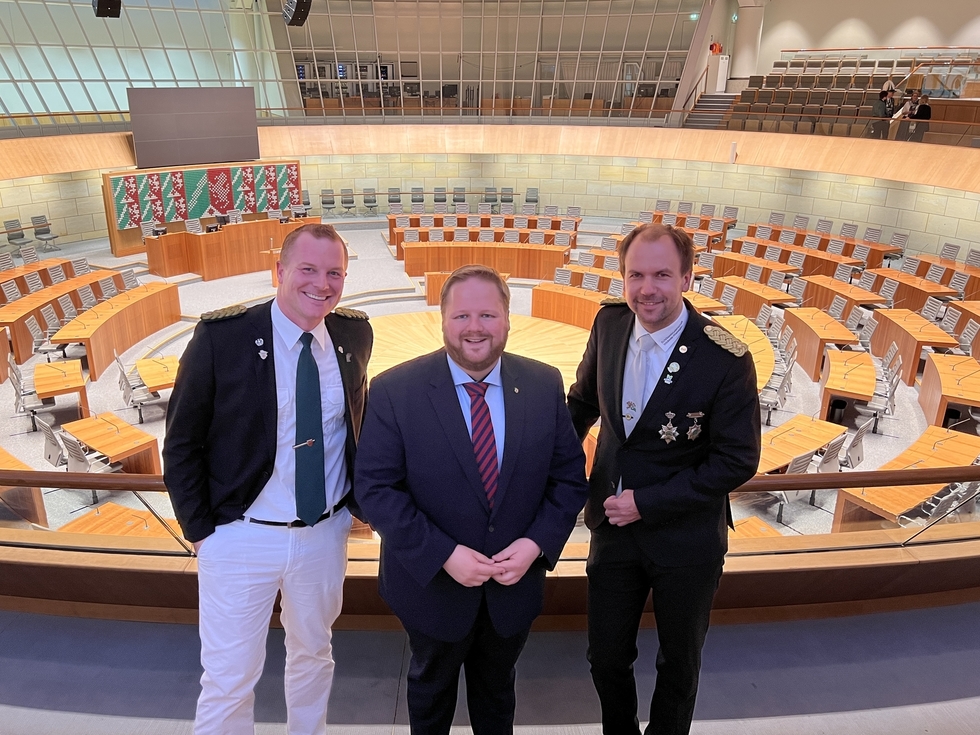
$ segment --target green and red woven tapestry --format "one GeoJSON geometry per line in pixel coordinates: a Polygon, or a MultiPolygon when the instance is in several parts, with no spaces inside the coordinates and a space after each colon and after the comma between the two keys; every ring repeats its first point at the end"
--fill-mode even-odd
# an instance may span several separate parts
{"type": "Polygon", "coordinates": [[[290,206],[302,204],[298,163],[187,169],[128,174],[110,177],[116,227],[120,230],[140,227],[141,222],[165,223],[227,214],[228,210],[237,209],[243,214],[265,212],[271,210],[288,210],[290,206]]]}

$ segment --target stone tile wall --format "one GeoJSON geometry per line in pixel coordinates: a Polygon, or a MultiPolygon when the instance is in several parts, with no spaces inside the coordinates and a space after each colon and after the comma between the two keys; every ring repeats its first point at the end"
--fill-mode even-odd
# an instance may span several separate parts
{"type": "Polygon", "coordinates": [[[101,191],[102,181],[101,177],[102,171],[92,170],[15,179],[0,180],[0,221],[19,219],[26,229],[28,239],[33,235],[29,227],[31,216],[46,215],[51,225],[52,232],[60,235],[57,244],[64,244],[107,236],[106,216],[101,191]]]}

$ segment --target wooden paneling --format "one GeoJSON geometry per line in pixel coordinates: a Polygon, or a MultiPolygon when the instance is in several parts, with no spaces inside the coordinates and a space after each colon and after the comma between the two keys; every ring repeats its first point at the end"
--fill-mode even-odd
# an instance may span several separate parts
{"type": "Polygon", "coordinates": [[[80,171],[132,167],[136,165],[131,133],[112,133],[73,135],[60,135],[0,140],[0,159],[3,163],[0,179],[10,179],[80,171]]]}

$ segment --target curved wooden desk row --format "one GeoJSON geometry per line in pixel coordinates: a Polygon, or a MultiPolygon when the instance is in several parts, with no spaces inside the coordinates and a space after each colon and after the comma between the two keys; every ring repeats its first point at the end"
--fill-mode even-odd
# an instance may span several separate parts
{"type": "Polygon", "coordinates": [[[480,227],[485,228],[491,227],[492,218],[503,217],[504,229],[514,229],[515,217],[527,219],[527,228],[517,228],[532,230],[539,229],[561,231],[561,224],[563,220],[569,220],[575,223],[573,231],[578,231],[582,217],[564,216],[528,215],[493,215],[472,213],[468,214],[413,214],[405,213],[400,215],[392,214],[387,215],[389,234],[389,242],[394,242],[398,219],[407,217],[409,221],[409,228],[421,228],[421,217],[431,217],[433,221],[432,227],[443,228],[468,227],[468,217],[480,217],[480,227]],[[544,228],[538,226],[542,223],[546,224],[544,228]]]}
{"type": "MultiPolygon", "coordinates": [[[[545,319],[562,322],[590,330],[603,301],[611,297],[607,294],[571,286],[565,286],[549,282],[544,282],[532,288],[532,316],[545,319]]],[[[683,295],[699,313],[724,309],[724,304],[692,290],[683,295]]]]}
{"type": "MultiPolygon", "coordinates": [[[[724,250],[727,246],[727,230],[723,231],[699,230],[694,228],[684,227],[677,227],[693,237],[694,234],[699,232],[708,234],[709,246],[713,249],[724,250]]],[[[616,241],[617,249],[622,241],[628,235],[622,234],[605,235],[616,241]]],[[[695,253],[703,252],[709,249],[708,247],[696,245],[694,247],[695,253]]],[[[639,226],[643,224],[639,222],[630,222],[631,225],[639,226]]]]}
{"type": "Polygon", "coordinates": [[[86,348],[91,378],[95,381],[114,361],[114,351],[121,353],[156,332],[180,320],[180,311],[177,285],[156,282],[142,285],[108,300],[85,312],[61,328],[50,340],[55,343],[83,343],[86,348]]]}
{"type": "Polygon", "coordinates": [[[856,268],[864,265],[862,261],[851,257],[796,245],[790,245],[761,240],[751,237],[735,238],[732,244],[732,252],[716,252],[716,259],[731,260],[732,254],[736,254],[742,258],[753,257],[757,259],[747,264],[761,264],[757,261],[761,260],[772,265],[774,261],[765,261],[764,255],[767,247],[776,247],[780,250],[779,263],[787,264],[790,257],[795,251],[805,254],[801,272],[803,276],[822,275],[833,277],[839,264],[846,264],[856,268]],[[756,247],[756,256],[742,255],[743,246],[748,243],[754,243],[756,247]]]}
{"type": "Polygon", "coordinates": [[[151,274],[166,278],[187,273],[198,273],[206,281],[265,270],[270,267],[268,251],[282,246],[283,240],[288,233],[310,222],[300,219],[281,224],[278,219],[259,219],[224,226],[219,231],[197,235],[184,231],[170,233],[157,237],[145,237],[148,266],[151,274]]]}
{"type": "MultiPolygon", "coordinates": [[[[71,279],[75,274],[70,260],[59,258],[48,258],[35,263],[24,264],[20,266],[0,272],[0,283],[13,280],[22,294],[27,294],[30,290],[26,282],[26,275],[30,273],[38,273],[44,287],[54,285],[48,269],[60,265],[66,277],[71,279]]],[[[0,306],[8,303],[5,295],[0,289],[0,306]]]]}
{"type": "Polygon", "coordinates": [[[755,237],[758,227],[767,226],[772,228],[770,239],[778,242],[782,232],[789,231],[794,233],[794,240],[793,244],[802,246],[807,235],[816,235],[819,239],[818,250],[826,250],[831,239],[844,240],[843,254],[850,257],[857,245],[865,245],[870,249],[866,263],[869,268],[881,268],[885,255],[902,255],[902,248],[882,243],[861,240],[856,238],[847,238],[837,235],[821,233],[815,231],[803,230],[786,226],[778,226],[759,223],[747,225],[747,237],[755,237]]]}
{"type": "MultiPolygon", "coordinates": [[[[683,228],[689,228],[695,230],[706,230],[712,220],[721,220],[724,224],[724,229],[727,231],[737,224],[737,218],[733,218],[718,216],[713,217],[705,215],[664,212],[653,211],[653,223],[662,223],[664,215],[673,214],[676,218],[675,224],[683,228]]],[[[634,221],[630,223],[639,226],[645,223],[638,221],[634,221]]]]}
{"type": "Polygon", "coordinates": [[[82,308],[82,304],[77,292],[81,286],[90,285],[96,297],[104,297],[97,282],[106,278],[112,278],[118,290],[123,290],[122,275],[114,271],[97,270],[75,277],[28,295],[14,302],[0,308],[0,326],[9,328],[14,357],[18,364],[24,364],[33,354],[33,337],[25,324],[29,317],[34,316],[43,329],[44,323],[39,310],[44,306],[51,304],[60,320],[64,320],[65,316],[57,299],[63,295],[70,295],[77,310],[82,308]]]}
{"type": "MultiPolygon", "coordinates": [[[[508,228],[467,228],[463,227],[458,229],[467,230],[468,242],[480,242],[479,238],[481,231],[491,230],[493,234],[493,242],[502,243],[508,228]]],[[[404,260],[405,228],[394,228],[394,239],[389,240],[389,244],[396,247],[396,260],[404,260]]],[[[555,245],[555,236],[563,231],[550,230],[538,231],[544,234],[545,245],[555,245]]],[[[530,244],[530,234],[536,230],[522,229],[517,231],[519,243],[530,244]]],[[[426,243],[430,242],[429,236],[430,230],[440,230],[439,226],[431,228],[418,228],[420,242],[426,243]]],[[[441,242],[450,243],[454,242],[455,233],[453,229],[443,229],[444,241],[435,241],[437,244],[441,242]]],[[[564,231],[569,237],[569,249],[577,246],[577,232],[571,231],[564,231]]]]}
{"type": "Polygon", "coordinates": [[[939,283],[947,286],[955,273],[963,273],[968,277],[964,289],[964,299],[968,301],[980,300],[980,268],[962,263],[955,260],[943,258],[937,255],[920,253],[914,256],[919,262],[915,275],[924,278],[932,265],[939,265],[945,269],[939,283]]]}
{"type": "Polygon", "coordinates": [[[511,244],[505,243],[432,243],[405,243],[404,250],[405,273],[412,277],[422,277],[426,272],[451,271],[464,265],[478,263],[493,267],[499,272],[506,272],[513,278],[552,280],[556,268],[562,267],[568,262],[569,248],[551,245],[511,244]]]}

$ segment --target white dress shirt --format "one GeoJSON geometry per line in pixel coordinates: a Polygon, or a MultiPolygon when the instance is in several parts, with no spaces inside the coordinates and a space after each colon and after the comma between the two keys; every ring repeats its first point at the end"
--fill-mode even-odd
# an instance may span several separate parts
{"type": "Polygon", "coordinates": [[[657,345],[647,353],[646,364],[647,371],[644,391],[641,404],[638,409],[637,416],[641,415],[644,408],[662,375],[668,360],[681,336],[688,321],[688,313],[685,305],[678,317],[669,325],[655,332],[647,332],[635,316],[633,331],[629,344],[627,356],[625,364],[626,368],[636,359],[640,340],[644,335],[649,334],[657,345]]]}
{"type": "MultiPolygon", "coordinates": [[[[274,299],[271,309],[277,397],[277,442],[274,469],[271,477],[245,515],[260,520],[287,522],[297,519],[295,495],[296,395],[296,378],[299,355],[302,349],[300,338],[304,330],[287,318],[274,299]]],[[[322,320],[312,331],[311,350],[319,371],[324,448],[325,490],[325,506],[328,511],[340,501],[350,489],[345,456],[347,434],[345,420],[345,398],[339,366],[334,352],[335,348],[322,320]]]]}
{"type": "MultiPolygon", "coordinates": [[[[495,366],[482,382],[489,383],[484,397],[489,409],[494,432],[494,436],[497,454],[498,472],[502,464],[505,433],[505,412],[500,363],[499,357],[495,366]]],[[[472,441],[472,428],[471,399],[463,384],[477,382],[447,355],[447,358],[465,423],[469,434],[472,441]]]]}

